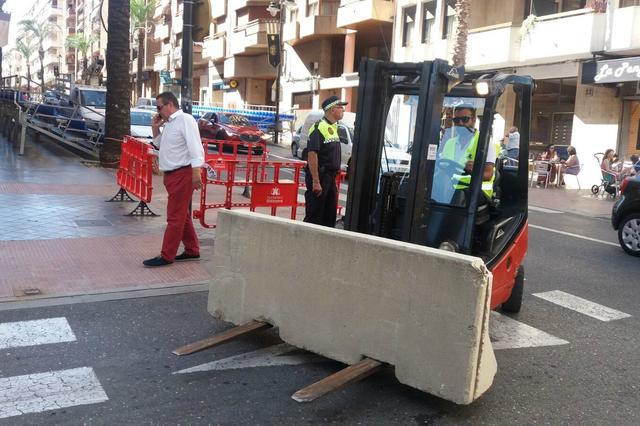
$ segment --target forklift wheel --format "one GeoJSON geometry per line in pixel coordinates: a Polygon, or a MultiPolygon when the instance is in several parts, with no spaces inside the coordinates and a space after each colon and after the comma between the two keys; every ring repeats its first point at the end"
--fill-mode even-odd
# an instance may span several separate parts
{"type": "Polygon", "coordinates": [[[594,185],[591,187],[591,191],[593,195],[597,195],[599,191],[599,187],[598,185],[594,185]]]}
{"type": "Polygon", "coordinates": [[[516,275],[513,289],[511,294],[508,300],[504,303],[502,305],[501,309],[506,312],[513,313],[518,313],[521,309],[523,296],[524,286],[524,267],[520,266],[516,275]]]}

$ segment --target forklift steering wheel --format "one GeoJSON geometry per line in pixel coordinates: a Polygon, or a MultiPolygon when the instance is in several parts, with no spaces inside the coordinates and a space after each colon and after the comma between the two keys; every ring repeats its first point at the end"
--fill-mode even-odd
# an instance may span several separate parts
{"type": "Polygon", "coordinates": [[[447,173],[451,177],[456,174],[459,175],[467,174],[459,163],[449,159],[439,159],[436,164],[437,170],[443,171],[447,173]]]}

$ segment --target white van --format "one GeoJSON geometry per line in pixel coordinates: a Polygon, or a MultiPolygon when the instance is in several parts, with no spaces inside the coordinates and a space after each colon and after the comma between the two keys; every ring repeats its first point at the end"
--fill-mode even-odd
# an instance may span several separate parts
{"type": "Polygon", "coordinates": [[[85,121],[89,128],[96,130],[100,127],[100,123],[104,121],[106,105],[106,88],[102,87],[84,86],[74,86],[70,92],[70,99],[73,105],[79,106],[78,112],[85,121]]]}

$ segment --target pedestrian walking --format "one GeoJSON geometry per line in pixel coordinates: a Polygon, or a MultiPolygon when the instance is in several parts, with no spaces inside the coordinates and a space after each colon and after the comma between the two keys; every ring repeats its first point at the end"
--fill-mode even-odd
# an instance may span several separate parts
{"type": "Polygon", "coordinates": [[[175,261],[196,260],[200,259],[200,250],[198,238],[191,217],[191,202],[193,191],[200,189],[202,185],[200,172],[204,162],[204,151],[197,124],[194,118],[180,110],[177,98],[171,92],[164,92],[156,97],[158,114],[155,115],[152,123],[153,143],[159,150],[158,159],[159,169],[164,173],[163,182],[168,193],[167,216],[167,226],[165,230],[161,252],[159,256],[143,261],[144,267],[156,267],[168,265],[175,261]],[[176,255],[181,241],[184,246],[184,253],[176,255]]]}
{"type": "Polygon", "coordinates": [[[331,96],[322,103],[324,114],[323,118],[316,122],[310,129],[307,148],[307,166],[305,170],[305,181],[307,189],[305,193],[305,222],[317,224],[331,227],[335,227],[338,196],[336,185],[336,176],[340,172],[341,160],[341,145],[336,124],[344,116],[344,106],[349,103],[341,101],[337,96],[331,96]]]}

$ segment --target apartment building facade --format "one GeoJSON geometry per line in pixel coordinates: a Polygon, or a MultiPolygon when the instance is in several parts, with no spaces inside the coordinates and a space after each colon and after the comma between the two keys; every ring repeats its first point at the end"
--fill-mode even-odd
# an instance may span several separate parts
{"type": "MultiPolygon", "coordinates": [[[[612,0],[608,2],[591,2],[582,0],[474,0],[472,4],[466,63],[466,69],[475,71],[494,70],[533,76],[538,84],[533,99],[531,129],[531,148],[535,153],[550,144],[569,144],[575,147],[584,166],[580,179],[590,185],[599,180],[600,170],[592,154],[612,148],[628,159],[631,154],[640,153],[640,137],[638,133],[640,120],[640,72],[631,72],[634,65],[640,65],[640,4],[638,0],[612,0]],[[614,77],[596,78],[608,69],[614,77]]],[[[396,0],[393,60],[416,62],[435,57],[451,59],[455,32],[455,0],[396,0]]],[[[519,112],[513,102],[513,96],[508,94],[500,112],[505,126],[493,131],[498,139],[519,112]]]]}

